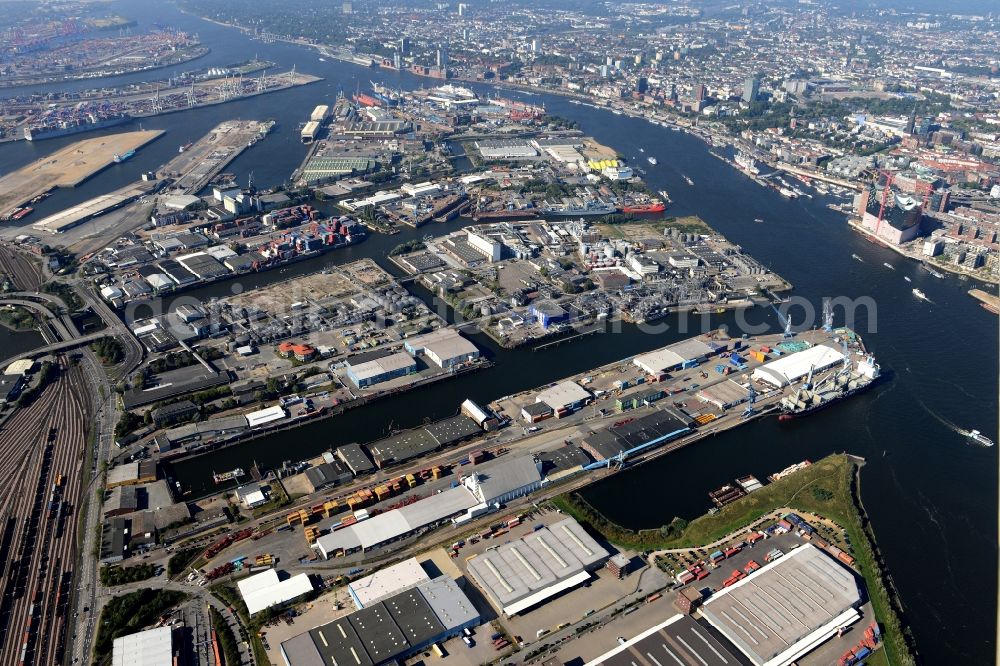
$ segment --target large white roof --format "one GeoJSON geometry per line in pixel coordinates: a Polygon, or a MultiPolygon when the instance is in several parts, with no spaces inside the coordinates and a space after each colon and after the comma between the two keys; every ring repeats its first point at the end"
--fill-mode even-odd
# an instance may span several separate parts
{"type": "Polygon", "coordinates": [[[641,368],[649,374],[656,374],[680,365],[686,361],[705,357],[714,351],[712,347],[697,339],[691,339],[679,342],[651,352],[634,357],[633,363],[641,368]]]}
{"type": "Polygon", "coordinates": [[[581,402],[591,397],[591,393],[574,382],[566,380],[540,392],[536,398],[536,402],[543,402],[551,407],[555,410],[581,402]]]}
{"type": "Polygon", "coordinates": [[[608,552],[589,536],[575,520],[568,518],[469,560],[469,572],[495,605],[509,616],[517,614],[561,592],[585,581],[590,577],[588,570],[608,557],[608,552]]]}
{"type": "Polygon", "coordinates": [[[859,618],[857,608],[861,600],[854,573],[831,557],[810,544],[804,544],[733,585],[714,594],[702,607],[703,616],[757,666],[787,666],[834,635],[839,627],[851,624],[859,618]]]}
{"type": "Polygon", "coordinates": [[[241,595],[247,606],[249,614],[253,615],[269,607],[293,600],[313,590],[313,585],[307,574],[302,573],[283,581],[279,580],[277,571],[272,569],[242,580],[237,583],[241,595]]]}
{"type": "Polygon", "coordinates": [[[411,558],[381,570],[351,583],[349,587],[352,595],[358,608],[363,608],[395,594],[431,579],[416,558],[411,558]]]}
{"type": "Polygon", "coordinates": [[[812,368],[816,372],[824,370],[843,361],[845,356],[839,351],[825,345],[816,345],[805,350],[788,355],[767,363],[755,369],[752,377],[778,387],[786,386],[797,380],[807,376],[812,368]]]}
{"type": "Polygon", "coordinates": [[[172,647],[172,629],[168,626],[140,632],[116,638],[113,642],[113,651],[112,666],[172,666],[173,662],[172,647]]]}
{"type": "Polygon", "coordinates": [[[284,409],[279,404],[271,407],[264,409],[248,413],[245,415],[248,423],[251,428],[260,426],[286,417],[284,409]]]}
{"type": "Polygon", "coordinates": [[[404,507],[386,512],[333,532],[318,539],[317,544],[322,551],[327,554],[343,549],[347,550],[360,547],[366,550],[414,531],[422,527],[436,523],[463,511],[477,504],[478,500],[464,485],[444,491],[404,507]]]}

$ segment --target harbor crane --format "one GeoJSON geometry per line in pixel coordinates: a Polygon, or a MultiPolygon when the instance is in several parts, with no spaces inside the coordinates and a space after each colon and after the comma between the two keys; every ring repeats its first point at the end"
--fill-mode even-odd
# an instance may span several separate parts
{"type": "Polygon", "coordinates": [[[751,382],[748,386],[749,391],[748,394],[748,404],[742,414],[742,418],[747,418],[753,415],[757,411],[754,407],[757,395],[754,387],[751,382]]]}
{"type": "Polygon", "coordinates": [[[823,330],[829,333],[833,331],[833,320],[832,307],[828,298],[823,300],[823,330]]]}
{"type": "Polygon", "coordinates": [[[782,314],[780,310],[773,304],[771,305],[784,329],[783,334],[783,338],[790,338],[794,336],[794,334],[791,329],[792,326],[790,318],[789,318],[782,314]]]}

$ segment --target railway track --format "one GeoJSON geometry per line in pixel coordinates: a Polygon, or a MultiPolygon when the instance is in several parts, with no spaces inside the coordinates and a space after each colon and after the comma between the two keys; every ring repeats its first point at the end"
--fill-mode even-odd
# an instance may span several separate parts
{"type": "Polygon", "coordinates": [[[33,261],[27,258],[18,252],[6,247],[0,246],[0,273],[5,273],[16,287],[25,291],[38,291],[44,281],[44,276],[40,267],[33,261]]]}
{"type": "Polygon", "coordinates": [[[76,559],[77,523],[75,509],[81,499],[83,467],[80,458],[85,446],[88,424],[89,394],[83,372],[62,358],[58,363],[59,375],[30,406],[17,412],[0,431],[0,487],[4,488],[0,505],[0,666],[31,664],[52,665],[62,663],[68,623],[67,610],[76,559]]]}

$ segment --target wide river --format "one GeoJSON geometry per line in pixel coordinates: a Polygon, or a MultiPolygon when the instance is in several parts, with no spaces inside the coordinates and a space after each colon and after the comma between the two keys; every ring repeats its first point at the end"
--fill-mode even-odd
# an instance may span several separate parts
{"type": "MultiPolygon", "coordinates": [[[[792,202],[758,186],[712,155],[702,140],[630,118],[571,104],[566,99],[548,95],[526,97],[555,114],[578,120],[583,130],[628,156],[655,155],[660,164],[648,168],[647,182],[655,189],[667,189],[675,200],[671,215],[696,214],[795,285],[795,293],[818,305],[823,297],[871,298],[877,306],[874,321],[856,326],[890,378],[874,390],[806,419],[781,425],[773,418],[750,424],[622,474],[586,490],[588,499],[612,518],[630,527],[656,527],[676,516],[691,518],[710,508],[706,492],[745,473],[763,477],[794,462],[844,450],[866,458],[861,493],[925,663],[992,663],[997,575],[997,451],[972,445],[957,431],[961,428],[997,433],[998,321],[965,293],[973,284],[951,277],[939,280],[888,250],[869,243],[848,228],[844,216],[827,209],[822,201],[801,198],[792,202]],[[918,286],[931,301],[917,301],[910,291],[918,286]]],[[[36,218],[131,181],[175,155],[179,144],[194,141],[222,120],[233,118],[276,119],[276,131],[226,169],[263,186],[284,182],[305,154],[296,130],[316,104],[331,102],[339,89],[350,93],[371,79],[402,88],[433,85],[433,81],[336,62],[323,62],[308,48],[251,41],[234,30],[184,15],[166,3],[129,2],[113,2],[117,10],[145,25],[158,22],[198,33],[213,52],[195,63],[159,71],[163,74],[211,65],[228,65],[256,55],[325,79],[319,83],[243,101],[142,120],[143,128],[166,129],[168,133],[125,164],[112,167],[75,190],[61,191],[40,205],[36,218]]],[[[301,459],[342,443],[375,439],[390,429],[418,425],[424,418],[451,415],[466,396],[483,402],[684,338],[675,318],[668,331],[654,335],[629,327],[540,352],[499,350],[480,335],[476,340],[497,362],[494,368],[353,411],[339,417],[176,465],[172,471],[185,487],[207,491],[212,470],[301,459]]],[[[275,272],[245,278],[244,289],[369,255],[394,271],[384,257],[386,250],[410,237],[454,229],[453,222],[391,237],[374,235],[358,246],[275,272]]],[[[0,173],[5,173],[74,140],[70,138],[0,145],[0,173]]],[[[228,293],[232,284],[219,284],[186,294],[204,299],[228,293]]],[[[751,316],[775,325],[774,314],[760,310],[751,316]]],[[[148,73],[109,81],[115,84],[154,76],[148,73]]],[[[75,90],[93,85],[89,82],[58,87],[75,90]]],[[[727,316],[713,318],[712,324],[735,323],[727,316]]],[[[0,335],[0,343],[11,344],[12,336],[0,335]]]]}

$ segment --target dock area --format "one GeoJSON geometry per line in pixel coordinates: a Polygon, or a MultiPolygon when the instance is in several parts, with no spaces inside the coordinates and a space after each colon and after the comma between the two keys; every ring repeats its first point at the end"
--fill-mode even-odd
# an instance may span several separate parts
{"type": "Polygon", "coordinates": [[[171,190],[188,194],[195,194],[203,188],[245,149],[253,145],[270,131],[273,123],[267,122],[230,120],[221,123],[190,147],[184,150],[157,171],[157,178],[173,180],[171,190]]]}
{"type": "Polygon", "coordinates": [[[91,138],[75,142],[0,178],[0,217],[8,215],[17,207],[25,205],[32,199],[56,187],[70,188],[77,186],[114,163],[115,157],[138,149],[162,136],[163,130],[145,130],[119,133],[91,138]]]}
{"type": "Polygon", "coordinates": [[[977,288],[973,288],[968,291],[969,295],[980,302],[982,304],[983,308],[994,314],[1000,314],[1000,298],[996,294],[992,294],[977,288]]]}
{"type": "Polygon", "coordinates": [[[109,193],[101,195],[47,217],[33,224],[32,228],[39,231],[53,234],[62,233],[89,220],[121,207],[154,191],[158,184],[154,181],[139,181],[109,193]]]}

